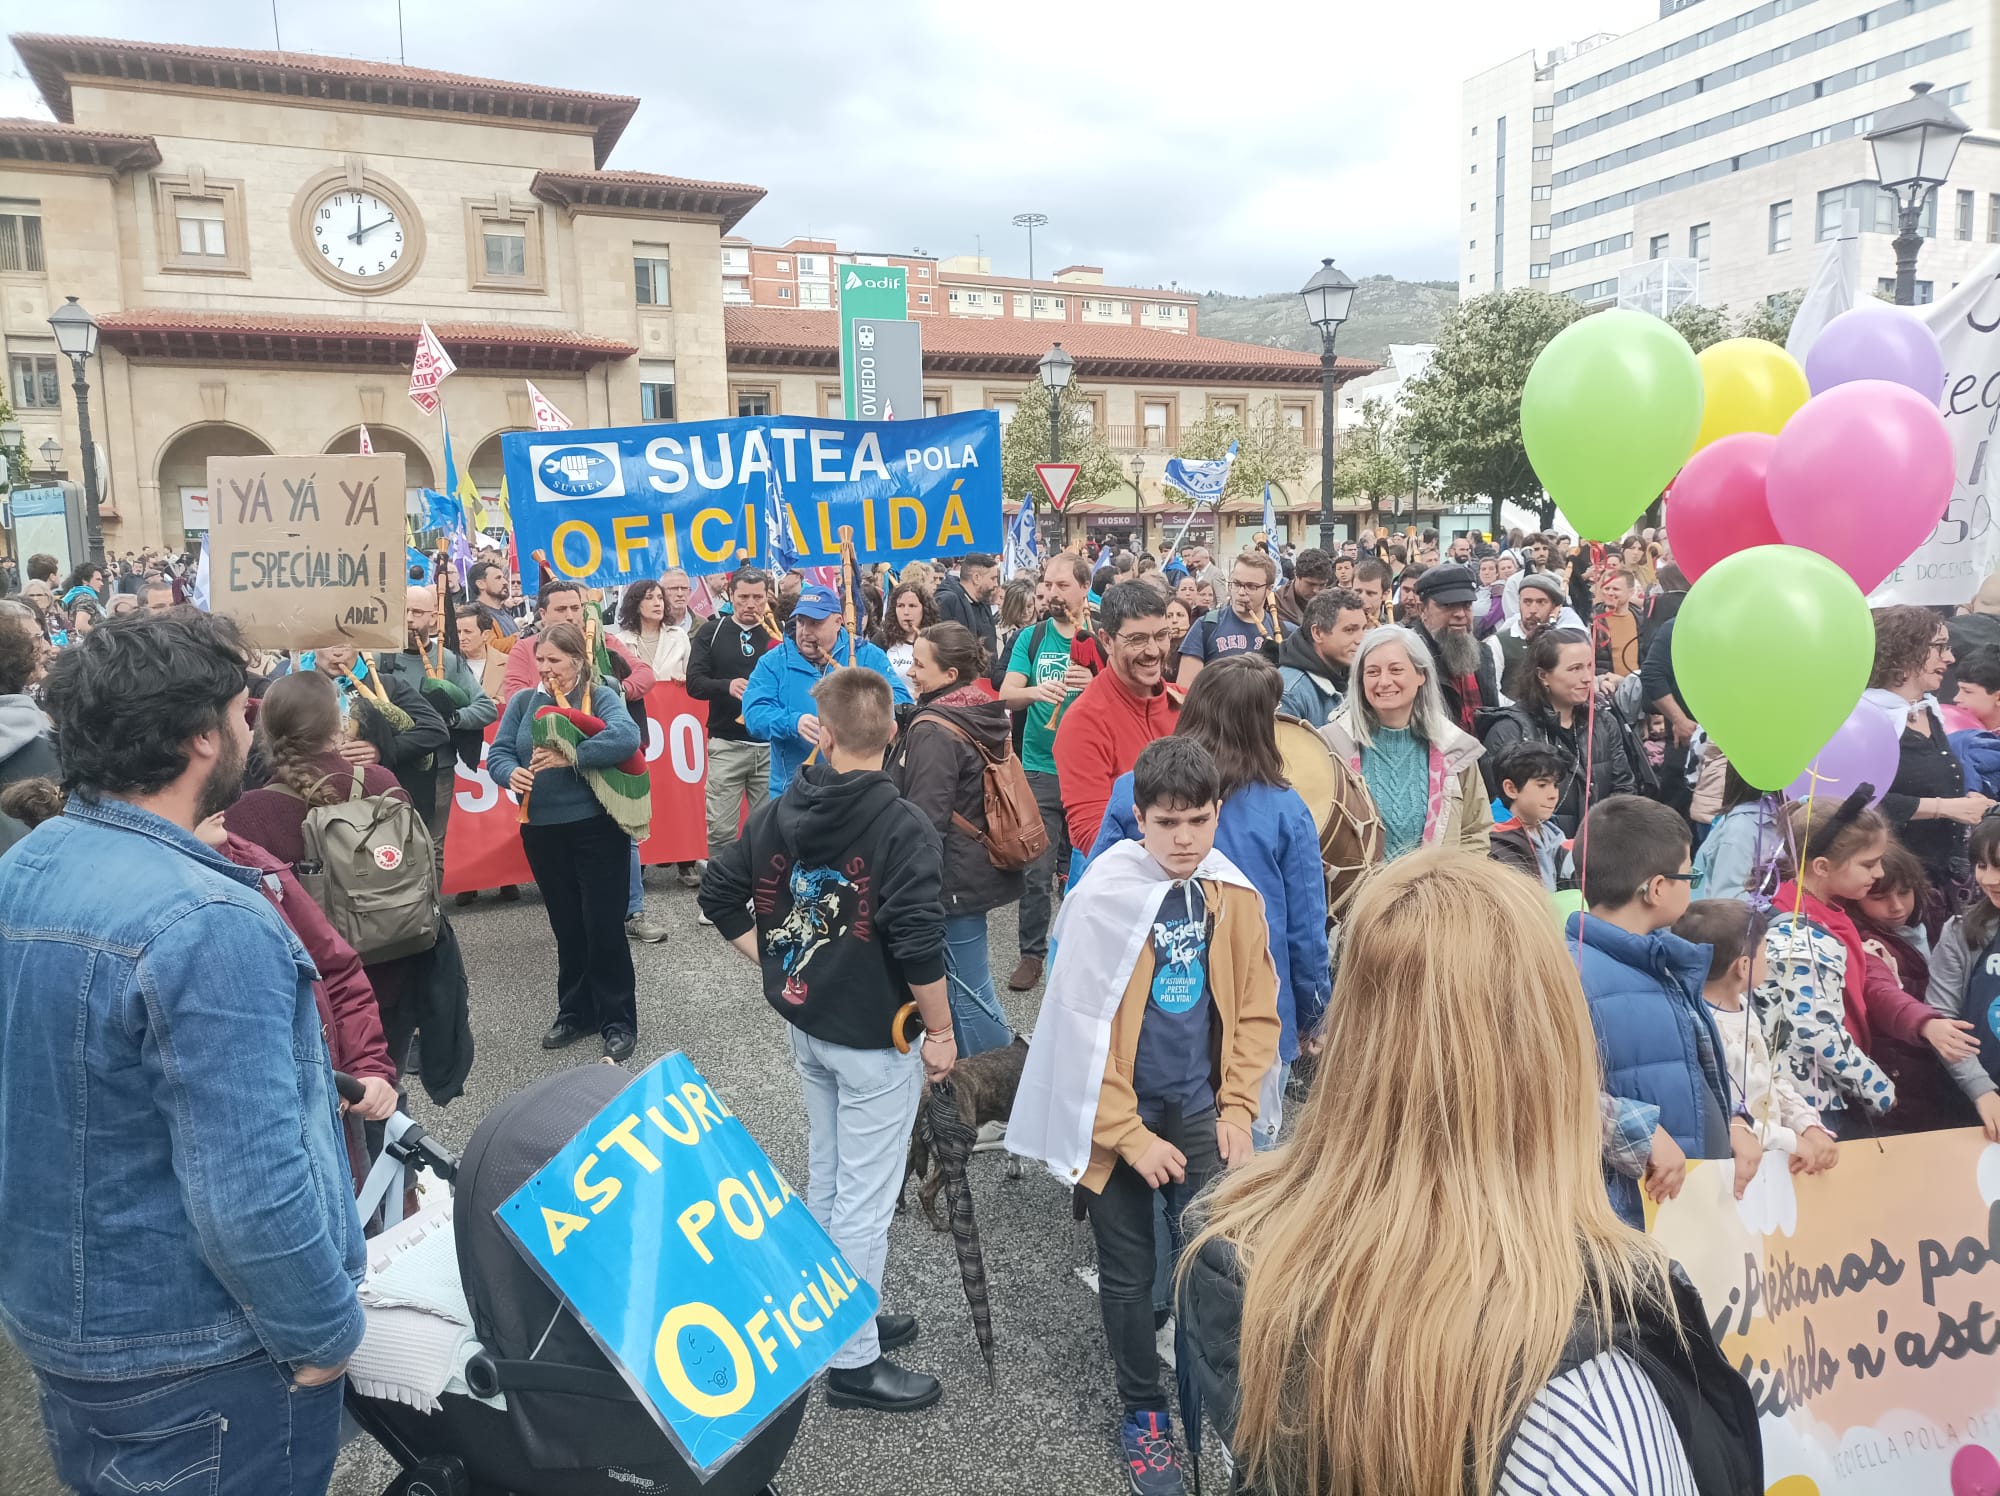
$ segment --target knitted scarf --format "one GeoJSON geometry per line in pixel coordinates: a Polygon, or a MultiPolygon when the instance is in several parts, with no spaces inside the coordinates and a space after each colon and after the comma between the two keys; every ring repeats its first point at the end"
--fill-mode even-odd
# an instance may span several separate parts
{"type": "Polygon", "coordinates": [[[624,762],[610,768],[585,768],[577,765],[577,745],[605,729],[604,720],[579,709],[550,703],[536,708],[531,735],[536,746],[552,748],[584,779],[605,811],[635,841],[644,841],[650,834],[650,781],[642,748],[636,749],[624,762]]]}

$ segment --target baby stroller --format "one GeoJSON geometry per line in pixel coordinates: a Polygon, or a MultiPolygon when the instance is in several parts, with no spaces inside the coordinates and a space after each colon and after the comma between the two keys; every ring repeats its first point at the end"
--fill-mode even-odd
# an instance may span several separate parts
{"type": "Polygon", "coordinates": [[[403,1471],[385,1496],[730,1496],[775,1496],[774,1479],[796,1436],[807,1405],[803,1391],[704,1483],[576,1319],[523,1258],[496,1218],[495,1209],[626,1088],[631,1076],[615,1066],[586,1065],[546,1077],[497,1105],[476,1130],[460,1161],[401,1113],[390,1122],[381,1173],[395,1176],[394,1187],[363,1185],[364,1216],[380,1197],[388,1214],[400,1215],[402,1175],[424,1166],[453,1186],[450,1230],[476,1347],[430,1411],[358,1389],[351,1377],[345,1402],[351,1418],[397,1460],[403,1471]]]}

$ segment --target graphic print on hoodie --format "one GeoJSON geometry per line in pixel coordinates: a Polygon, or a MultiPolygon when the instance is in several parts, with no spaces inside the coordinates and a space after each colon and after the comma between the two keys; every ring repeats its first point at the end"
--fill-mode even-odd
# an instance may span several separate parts
{"type": "Polygon", "coordinates": [[[782,994],[786,1002],[802,1007],[809,993],[808,969],[815,955],[849,933],[865,905],[868,878],[858,857],[849,864],[859,881],[832,867],[809,867],[803,863],[793,863],[787,880],[781,870],[782,859],[774,859],[774,870],[760,879],[755,897],[759,916],[773,914],[777,905],[776,886],[781,880],[788,882],[791,908],[782,920],[772,925],[767,945],[785,972],[782,994]]]}

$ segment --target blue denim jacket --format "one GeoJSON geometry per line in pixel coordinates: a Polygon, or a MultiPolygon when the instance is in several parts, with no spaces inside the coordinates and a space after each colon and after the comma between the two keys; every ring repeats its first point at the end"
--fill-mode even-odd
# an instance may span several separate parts
{"type": "Polygon", "coordinates": [[[256,872],[235,866],[168,821],[120,800],[77,799],[0,858],[0,1213],[9,1241],[0,1255],[0,1323],[34,1366],[55,1375],[110,1381],[221,1364],[263,1351],[285,1365],[335,1366],[359,1344],[363,1321],[355,1290],[366,1262],[308,956],[258,890],[256,872]]]}

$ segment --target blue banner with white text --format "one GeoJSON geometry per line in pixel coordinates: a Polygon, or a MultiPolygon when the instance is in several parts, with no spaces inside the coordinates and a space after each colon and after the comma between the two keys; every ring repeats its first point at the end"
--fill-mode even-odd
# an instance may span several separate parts
{"type": "Polygon", "coordinates": [[[706,1478],[799,1393],[876,1312],[879,1296],[850,1266],[748,1131],[682,1053],[673,1051],[642,1073],[496,1211],[517,1246],[584,1325],[677,1445],[706,1478]]]}
{"type": "Polygon", "coordinates": [[[613,429],[510,433],[502,439],[505,469],[522,561],[540,551],[556,574],[594,586],[613,586],[678,567],[700,576],[766,562],[766,496],[781,499],[793,549],[804,567],[837,564],[843,532],[849,532],[860,562],[889,564],[1003,548],[998,413],[978,411],[875,424],[788,415],[656,424],[613,429]]]}

